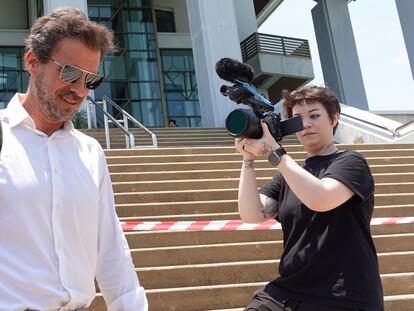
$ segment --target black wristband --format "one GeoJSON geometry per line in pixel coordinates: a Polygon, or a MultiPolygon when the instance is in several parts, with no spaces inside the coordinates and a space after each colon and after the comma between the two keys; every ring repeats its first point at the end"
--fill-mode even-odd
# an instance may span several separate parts
{"type": "Polygon", "coordinates": [[[279,147],[279,148],[273,151],[269,154],[268,160],[271,164],[271,165],[276,167],[280,162],[283,155],[284,155],[287,153],[285,148],[282,146],[279,147]]]}

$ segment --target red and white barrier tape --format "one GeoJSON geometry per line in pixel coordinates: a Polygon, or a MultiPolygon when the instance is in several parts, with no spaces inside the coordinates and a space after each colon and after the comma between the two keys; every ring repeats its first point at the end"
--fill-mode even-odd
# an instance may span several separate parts
{"type": "MultiPolygon", "coordinates": [[[[124,231],[217,231],[250,230],[258,230],[281,229],[281,224],[272,219],[260,224],[251,224],[245,223],[241,220],[225,220],[203,221],[150,221],[120,222],[124,231]]],[[[371,225],[398,224],[403,224],[414,223],[414,217],[380,217],[371,219],[371,225]]]]}

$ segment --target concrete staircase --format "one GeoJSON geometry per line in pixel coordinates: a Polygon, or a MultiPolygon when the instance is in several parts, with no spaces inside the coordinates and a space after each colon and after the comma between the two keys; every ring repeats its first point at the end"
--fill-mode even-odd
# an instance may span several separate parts
{"type": "MultiPolygon", "coordinates": [[[[282,230],[240,231],[147,231],[125,232],[132,251],[134,263],[142,285],[146,288],[151,311],[243,310],[254,291],[276,277],[282,248],[282,230]]],[[[242,157],[233,148],[233,139],[228,142],[217,134],[217,139],[205,139],[211,147],[182,147],[134,150],[105,150],[114,188],[118,215],[122,221],[184,221],[207,220],[232,220],[239,219],[237,211],[237,189],[242,157]]],[[[361,151],[369,161],[376,183],[376,204],[374,217],[403,217],[414,216],[414,144],[380,144],[376,145],[339,145],[340,149],[356,149],[361,151]]],[[[405,311],[414,310],[414,223],[376,225],[371,227],[378,253],[382,280],[385,292],[386,311],[405,311]]],[[[260,186],[276,172],[265,160],[257,160],[256,166],[260,186]]],[[[289,154],[300,163],[305,157],[302,147],[284,142],[289,154]]],[[[99,293],[89,310],[106,310],[102,297],[99,293]]],[[[164,146],[169,146],[166,138],[164,146]]]]}
{"type": "MultiPolygon", "coordinates": [[[[157,137],[159,147],[201,146],[215,146],[234,145],[234,139],[230,136],[224,128],[152,128],[150,129],[157,137]]],[[[125,136],[118,128],[110,128],[110,139],[111,149],[122,148],[126,148],[125,136]]],[[[134,128],[130,129],[135,139],[135,145],[138,147],[152,146],[152,142],[151,137],[141,129],[134,128]]],[[[99,141],[103,148],[107,148],[105,137],[105,132],[101,129],[82,129],[83,132],[88,135],[94,137],[99,141]]],[[[296,137],[290,136],[285,139],[286,143],[293,143],[297,142],[296,137]]]]}

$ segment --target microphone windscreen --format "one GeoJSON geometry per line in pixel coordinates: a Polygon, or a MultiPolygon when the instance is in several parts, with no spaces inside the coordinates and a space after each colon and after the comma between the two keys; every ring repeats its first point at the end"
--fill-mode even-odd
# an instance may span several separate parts
{"type": "Polygon", "coordinates": [[[216,63],[216,72],[221,79],[228,81],[233,83],[236,79],[245,82],[250,83],[254,78],[254,72],[253,68],[249,65],[230,58],[223,58],[216,63]]]}

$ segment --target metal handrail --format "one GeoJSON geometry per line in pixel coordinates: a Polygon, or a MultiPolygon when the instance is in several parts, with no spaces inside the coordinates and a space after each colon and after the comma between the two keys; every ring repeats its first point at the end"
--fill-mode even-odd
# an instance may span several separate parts
{"type": "Polygon", "coordinates": [[[107,119],[109,118],[125,135],[127,138],[126,142],[127,146],[127,148],[134,148],[135,146],[135,139],[132,133],[131,133],[122,125],[109,113],[95,101],[92,97],[88,96],[86,98],[100,110],[104,113],[105,117],[105,126],[106,142],[106,146],[109,150],[110,148],[109,127],[107,127],[107,123],[108,123],[107,119]]]}
{"type": "Polygon", "coordinates": [[[156,148],[158,147],[157,136],[142,124],[126,111],[114,102],[108,97],[105,94],[103,97],[103,103],[108,102],[114,107],[121,113],[122,113],[123,117],[124,126],[128,129],[128,120],[140,128],[144,130],[147,134],[151,135],[152,141],[152,145],[155,149],[156,148]]]}
{"type": "MultiPolygon", "coordinates": [[[[365,116],[360,113],[356,114],[349,113],[345,111],[341,111],[341,115],[343,115],[347,117],[373,126],[386,131],[391,135],[394,137],[400,137],[398,138],[404,137],[414,132],[414,128],[406,133],[402,134],[401,135],[402,130],[403,130],[414,124],[414,120],[408,121],[407,123],[397,126],[398,127],[392,126],[387,126],[370,120],[365,116]]],[[[367,112],[365,113],[369,113],[371,112],[367,112]]],[[[342,103],[341,106],[343,106],[342,103]]]]}
{"type": "MultiPolygon", "coordinates": [[[[394,136],[401,136],[401,131],[408,127],[412,125],[414,125],[414,120],[412,120],[396,128],[394,131],[396,135],[394,136]]],[[[407,133],[403,134],[404,135],[408,134],[412,132],[414,132],[414,129],[412,130],[407,133]]]]}
{"type": "Polygon", "coordinates": [[[264,53],[277,54],[287,56],[311,57],[309,45],[308,40],[304,39],[295,38],[289,37],[285,37],[255,32],[248,37],[240,43],[241,50],[242,54],[242,58],[244,62],[253,56],[259,53],[264,53]]]}

